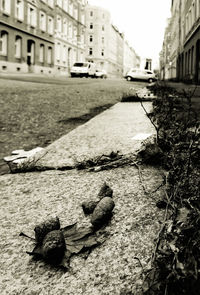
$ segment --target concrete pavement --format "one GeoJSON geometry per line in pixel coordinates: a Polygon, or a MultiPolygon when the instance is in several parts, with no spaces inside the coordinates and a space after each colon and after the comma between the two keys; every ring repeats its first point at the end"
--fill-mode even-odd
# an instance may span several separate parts
{"type": "MultiPolygon", "coordinates": [[[[156,203],[161,197],[164,192],[161,186],[163,181],[162,173],[158,168],[141,166],[140,169],[133,165],[92,173],[85,170],[75,170],[61,171],[57,170],[26,173],[7,174],[0,176],[1,197],[0,202],[1,230],[0,228],[2,250],[0,259],[2,283],[0,289],[0,294],[35,294],[52,295],[56,294],[77,295],[88,295],[92,294],[101,295],[142,294],[143,278],[144,270],[151,268],[151,257],[154,250],[154,244],[164,217],[164,212],[156,207],[156,203]],[[109,225],[101,230],[106,236],[106,241],[91,252],[87,259],[83,256],[77,255],[71,259],[71,270],[65,273],[58,269],[49,266],[40,261],[33,261],[25,252],[33,249],[33,242],[18,236],[21,231],[33,236],[34,226],[52,216],[58,216],[62,227],[77,222],[81,225],[90,225],[90,217],[84,216],[81,204],[84,200],[93,199],[98,193],[105,180],[113,190],[113,199],[115,203],[114,213],[109,225]]],[[[68,166],[72,167],[78,162],[115,151],[125,155],[134,154],[141,146],[143,138],[155,133],[154,129],[140,104],[141,103],[119,103],[94,118],[61,138],[37,154],[34,165],[39,167],[56,169],[68,166]]],[[[148,112],[151,108],[151,103],[145,101],[144,105],[148,112]]]]}
{"type": "MultiPolygon", "coordinates": [[[[43,170],[48,169],[59,169],[67,167],[73,168],[79,163],[90,160],[92,160],[103,155],[108,155],[112,152],[118,153],[123,155],[134,154],[141,146],[142,140],[151,135],[155,134],[155,130],[140,104],[141,103],[119,103],[75,129],[66,135],[57,140],[42,151],[36,154],[32,160],[28,159],[23,167],[23,171],[25,165],[28,169],[30,163],[32,168],[35,168],[43,170]]],[[[151,109],[151,102],[145,102],[144,105],[148,113],[151,109]]]]}

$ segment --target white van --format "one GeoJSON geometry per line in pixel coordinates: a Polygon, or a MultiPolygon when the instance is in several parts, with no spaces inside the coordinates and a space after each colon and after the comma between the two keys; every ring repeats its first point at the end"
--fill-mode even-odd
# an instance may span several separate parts
{"type": "Polygon", "coordinates": [[[96,65],[94,63],[90,62],[76,62],[72,67],[70,71],[71,77],[95,77],[96,69],[96,65]]]}

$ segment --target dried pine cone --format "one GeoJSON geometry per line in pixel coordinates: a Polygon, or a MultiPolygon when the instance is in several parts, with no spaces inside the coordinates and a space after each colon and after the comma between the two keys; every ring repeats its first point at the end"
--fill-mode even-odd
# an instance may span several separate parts
{"type": "Polygon", "coordinates": [[[115,205],[113,200],[109,197],[104,197],[104,198],[99,201],[101,202],[99,202],[94,210],[91,218],[91,222],[94,227],[98,227],[102,225],[111,217],[112,213],[112,211],[115,205]]]}
{"type": "Polygon", "coordinates": [[[41,244],[43,240],[47,233],[48,233],[54,230],[59,230],[60,228],[60,222],[58,217],[54,218],[52,218],[38,225],[34,228],[35,234],[35,238],[37,243],[41,244]]]}
{"type": "Polygon", "coordinates": [[[97,200],[92,200],[86,201],[82,203],[82,207],[85,214],[91,214],[94,210],[99,201],[99,199],[97,200]]]}
{"type": "Polygon", "coordinates": [[[113,193],[113,191],[105,181],[101,188],[98,194],[98,197],[101,199],[105,197],[112,197],[113,193]]]}
{"type": "Polygon", "coordinates": [[[60,230],[55,230],[48,233],[47,234],[44,238],[43,242],[42,243],[42,254],[45,260],[50,263],[53,264],[59,264],[61,261],[64,255],[66,248],[65,240],[63,234],[60,230]]]}

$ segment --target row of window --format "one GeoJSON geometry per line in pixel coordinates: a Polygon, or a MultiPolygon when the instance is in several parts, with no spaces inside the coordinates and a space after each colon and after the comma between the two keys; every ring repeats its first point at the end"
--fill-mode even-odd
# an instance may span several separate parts
{"type": "MultiPolygon", "coordinates": [[[[92,17],[94,16],[94,12],[92,11],[91,10],[89,14],[91,18],[92,17]]],[[[102,18],[104,19],[105,18],[105,14],[103,12],[102,14],[102,18]]]]}
{"type": "MultiPolygon", "coordinates": [[[[91,56],[93,55],[93,49],[91,46],[88,51],[88,55],[91,56]]],[[[105,52],[104,49],[101,49],[101,56],[104,56],[105,52]]]]}
{"type": "Polygon", "coordinates": [[[67,12],[76,19],[78,19],[78,6],[74,4],[72,0],[57,0],[56,4],[65,11],[67,12]]]}
{"type": "MultiPolygon", "coordinates": [[[[56,5],[62,8],[63,10],[67,12],[75,18],[77,19],[78,17],[78,6],[74,4],[72,0],[56,0],[56,5]]],[[[0,0],[0,9],[5,13],[10,14],[11,10],[11,0],[0,0]]],[[[15,6],[16,10],[21,9],[23,8],[24,4],[24,0],[15,0],[15,6]]],[[[54,7],[54,0],[41,0],[39,1],[43,2],[48,5],[52,8],[54,7]]]]}
{"type": "MultiPolygon", "coordinates": [[[[94,27],[93,23],[91,22],[89,25],[89,29],[92,30],[94,27]]],[[[103,24],[101,27],[102,32],[103,31],[105,31],[105,26],[103,24]]]]}
{"type": "MultiPolygon", "coordinates": [[[[94,39],[94,37],[95,36],[91,35],[89,37],[89,42],[92,43],[94,39]]],[[[101,39],[101,43],[104,44],[105,42],[105,38],[103,36],[101,39]]]]}
{"type": "MultiPolygon", "coordinates": [[[[23,20],[24,16],[24,0],[15,0],[15,15],[18,16],[16,15],[20,16],[20,19],[23,20]]],[[[0,10],[4,13],[10,15],[11,11],[11,1],[13,0],[0,0],[0,10]]],[[[54,6],[54,0],[41,0],[41,1],[46,3],[47,4],[51,7],[53,8],[54,6]]]]}
{"type": "MultiPolygon", "coordinates": [[[[8,34],[6,31],[2,31],[0,37],[0,55],[8,56],[8,34]]],[[[22,58],[22,37],[17,35],[16,37],[15,35],[15,41],[14,46],[15,50],[14,54],[15,58],[19,58],[18,59],[22,58]]],[[[42,63],[44,63],[45,59],[45,45],[41,43],[39,49],[39,61],[42,63]]],[[[52,63],[52,48],[53,47],[49,46],[46,48],[47,52],[47,63],[50,64],[52,63]]],[[[34,45],[34,42],[33,43],[34,45]]]]}
{"type": "MultiPolygon", "coordinates": [[[[51,35],[53,32],[53,19],[51,16],[47,16],[45,12],[40,10],[39,15],[39,26],[42,31],[46,31],[46,28],[48,28],[48,31],[51,35]]],[[[29,3],[28,2],[27,15],[27,23],[32,26],[35,27],[37,26],[37,8],[29,3]]],[[[16,19],[20,21],[24,21],[24,0],[15,0],[15,15],[16,19]]],[[[0,0],[0,9],[5,13],[10,14],[10,8],[11,10],[10,4],[10,0],[0,0]]],[[[78,9],[76,6],[73,10],[73,4],[72,2],[68,7],[72,7],[72,12],[70,8],[69,13],[75,17],[77,20],[78,18],[78,9]]],[[[84,17],[84,13],[81,14],[81,20],[83,24],[85,21],[84,17]]],[[[42,0],[43,2],[47,2],[47,0],[46,1],[42,0]]],[[[61,17],[57,17],[60,18],[61,20],[61,17]]]]}
{"type": "Polygon", "coordinates": [[[200,0],[194,0],[192,3],[192,4],[187,14],[186,13],[185,25],[183,22],[183,26],[185,26],[185,33],[187,34],[189,32],[196,21],[200,16],[200,0]]]}

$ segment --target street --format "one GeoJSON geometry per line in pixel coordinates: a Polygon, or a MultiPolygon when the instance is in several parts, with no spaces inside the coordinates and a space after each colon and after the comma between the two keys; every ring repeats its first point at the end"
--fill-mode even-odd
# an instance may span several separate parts
{"type": "Polygon", "coordinates": [[[67,78],[56,78],[29,76],[0,76],[0,131],[1,129],[0,140],[1,145],[0,154],[0,174],[8,172],[7,168],[2,159],[14,150],[19,149],[29,150],[38,146],[45,147],[54,141],[88,120],[121,100],[123,94],[130,93],[130,88],[143,88],[148,84],[141,82],[128,82],[125,80],[115,79],[101,80],[103,79],[67,78]]]}

